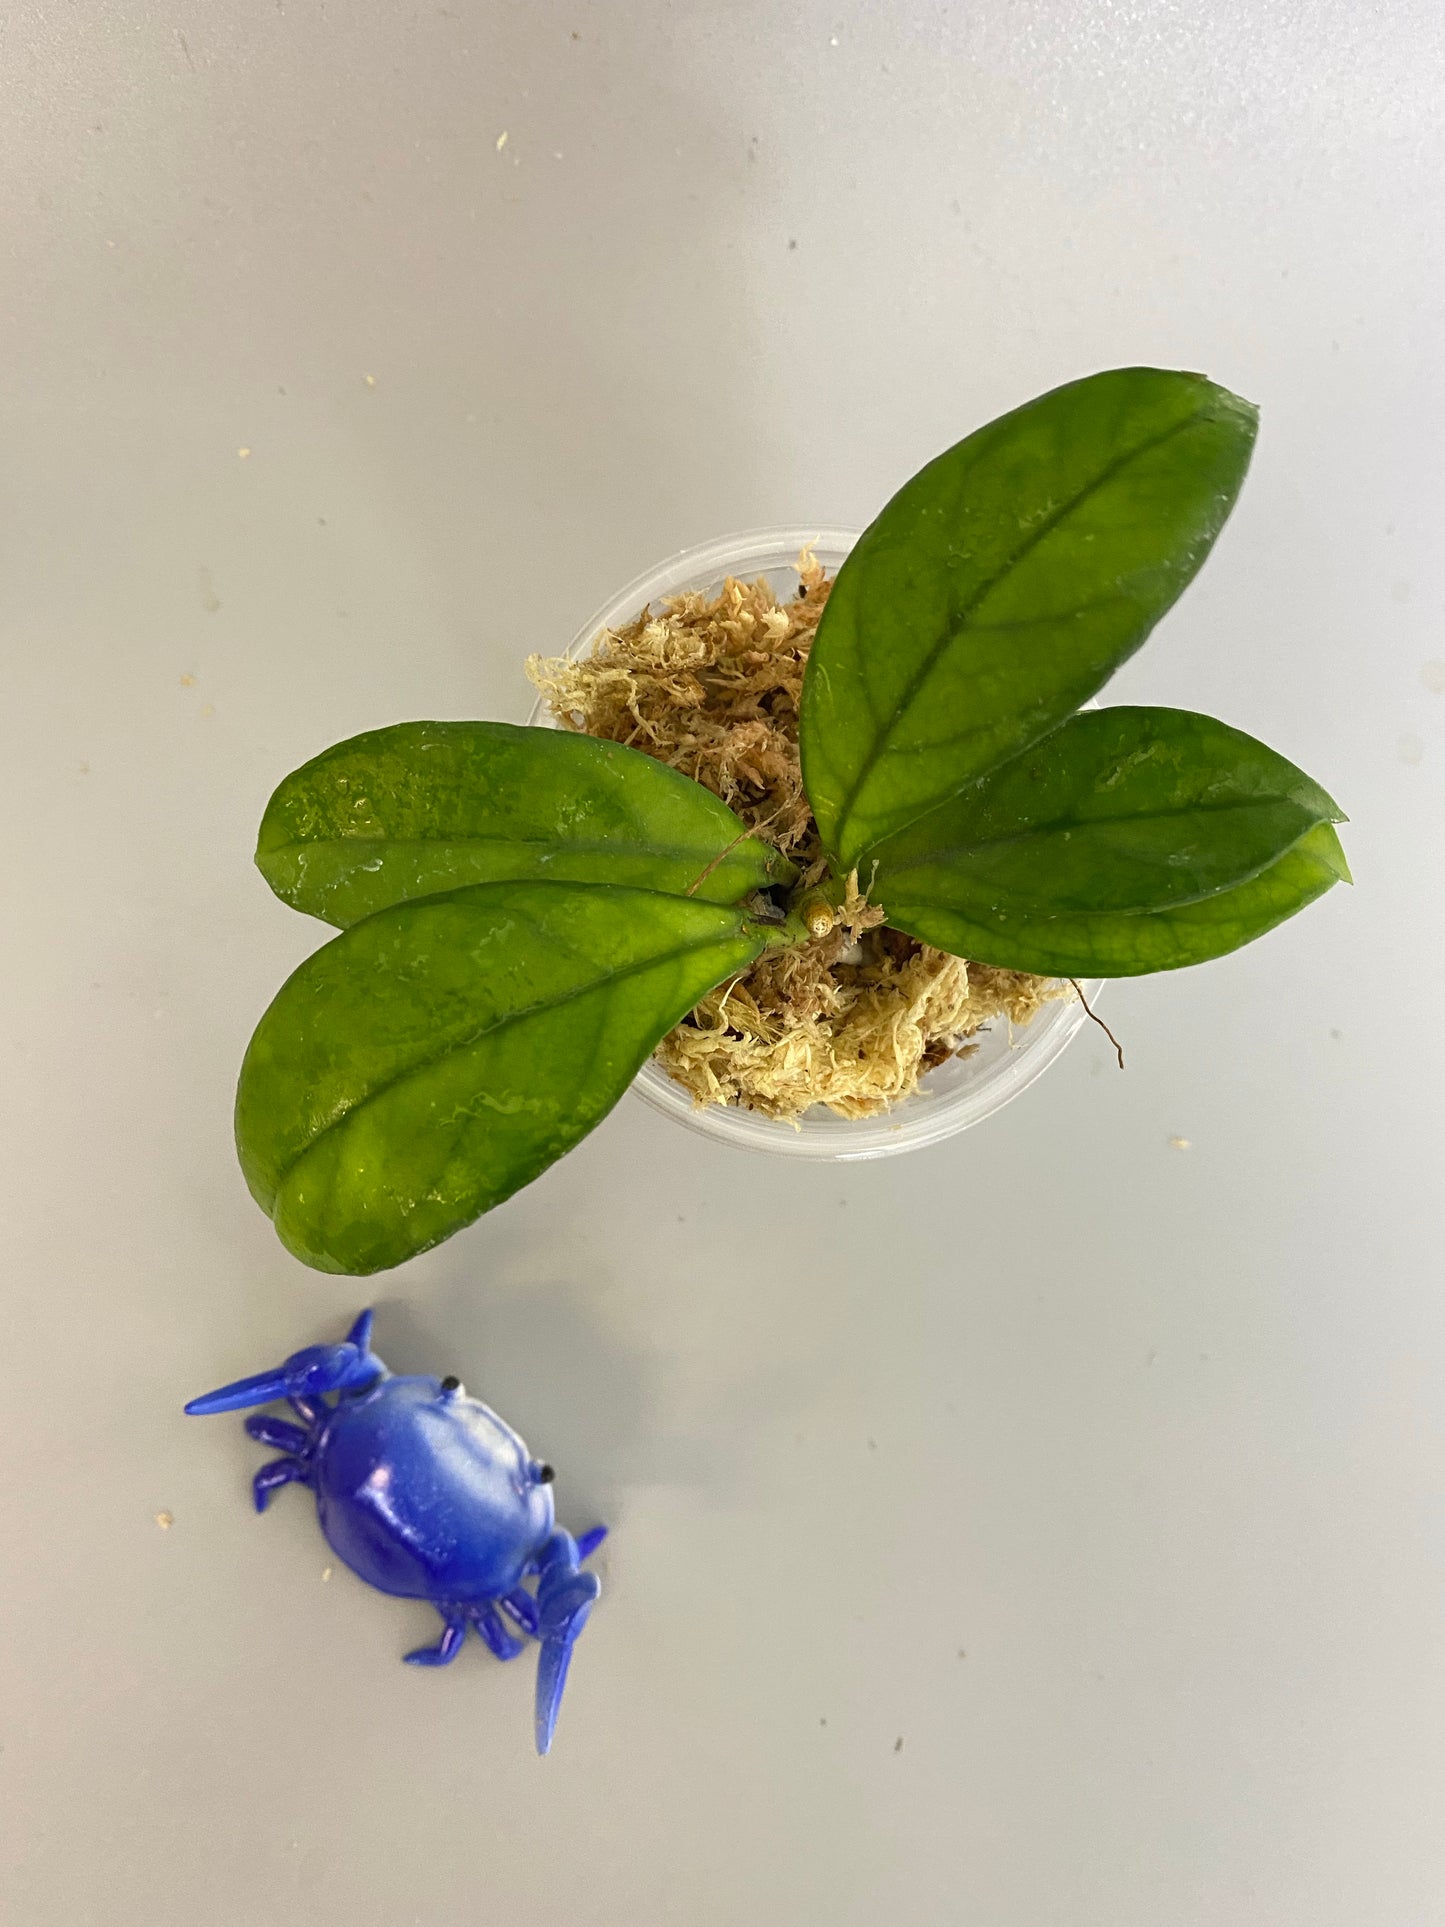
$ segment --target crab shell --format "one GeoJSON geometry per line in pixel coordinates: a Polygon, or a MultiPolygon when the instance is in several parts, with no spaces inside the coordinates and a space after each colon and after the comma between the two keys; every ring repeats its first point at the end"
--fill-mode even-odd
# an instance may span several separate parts
{"type": "Polygon", "coordinates": [[[520,1584],[555,1524],[549,1469],[530,1457],[522,1439],[489,1408],[449,1382],[426,1376],[393,1376],[341,1398],[327,1422],[316,1452],[314,1478],[320,1525],[335,1553],[366,1582],[391,1595],[460,1602],[497,1598],[520,1584]]]}

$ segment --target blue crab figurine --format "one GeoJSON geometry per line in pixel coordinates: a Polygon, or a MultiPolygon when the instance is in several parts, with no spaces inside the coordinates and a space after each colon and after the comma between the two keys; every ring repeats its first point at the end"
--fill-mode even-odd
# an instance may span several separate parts
{"type": "Polygon", "coordinates": [[[245,1420],[249,1435],[284,1454],[255,1472],[254,1505],[263,1512],[273,1492],[292,1481],[314,1488],[322,1533],[339,1558],[367,1583],[390,1595],[430,1600],[444,1623],[438,1644],[406,1654],[409,1663],[434,1666],[451,1663],[472,1626],[497,1659],[513,1659],[524,1649],[501,1615],[540,1644],[535,1717],[536,1749],[544,1755],[551,1745],[572,1649],[601,1590],[598,1578],[580,1567],[607,1535],[601,1526],[575,1540],[555,1524],[551,1466],[531,1458],[522,1439],[487,1407],[467,1395],[458,1378],[391,1374],[369,1347],[373,1312],[360,1314],[343,1344],[303,1348],[277,1369],[225,1386],[185,1405],[190,1415],[209,1415],[286,1400],[301,1424],[260,1413],[245,1420]],[[535,1595],[523,1582],[536,1576],[535,1595]]]}

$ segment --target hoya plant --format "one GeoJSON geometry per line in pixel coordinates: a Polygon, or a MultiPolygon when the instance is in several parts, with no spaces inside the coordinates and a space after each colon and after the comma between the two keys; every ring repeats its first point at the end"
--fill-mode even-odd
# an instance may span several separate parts
{"type": "MultiPolygon", "coordinates": [[[[1236,728],[1198,713],[1152,706],[1084,707],[1143,642],[1203,563],[1238,495],[1256,434],[1255,408],[1196,374],[1125,368],[1064,385],[982,428],[931,462],[888,503],[842,565],[818,626],[798,726],[804,783],[831,872],[820,889],[836,901],[852,875],[896,931],[976,962],[1056,977],[1123,977],[1194,965],[1249,943],[1347,876],[1333,800],[1297,766],[1236,728]]],[[[707,993],[775,948],[808,940],[808,909],[796,870],[703,787],[635,749],[578,735],[485,722],[408,722],[343,741],[285,778],[265,811],[256,861],[283,901],[340,929],[290,977],[260,1021],[241,1070],[235,1125],[244,1176],[290,1251],[321,1270],[370,1274],[428,1249],[517,1191],[578,1142],[616,1103],[656,1045],[707,993]]]]}

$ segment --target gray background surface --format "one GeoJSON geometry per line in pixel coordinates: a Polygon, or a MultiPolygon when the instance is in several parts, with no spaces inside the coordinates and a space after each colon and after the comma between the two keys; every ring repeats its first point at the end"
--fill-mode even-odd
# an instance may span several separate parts
{"type": "Polygon", "coordinates": [[[0,46],[3,925],[4,1477],[0,1481],[0,1915],[9,1927],[452,1923],[1083,1927],[1425,1927],[1444,1921],[1445,1294],[1440,1273],[1442,578],[1441,16],[1435,0],[741,4],[49,4],[11,8],[0,46]],[[524,653],[559,646],[600,597],[677,546],[768,521],[864,522],[912,469],[974,424],[1063,378],[1133,359],[1203,369],[1263,404],[1264,435],[1242,506],[1206,573],[1114,692],[1215,710],[1298,757],[1343,799],[1358,884],[1233,960],[1109,994],[1129,1070],[1087,1033],[1043,1083],[982,1129],[910,1160],[812,1169],[716,1149],[628,1102],[565,1164],[472,1231],[373,1287],[388,1362],[462,1373],[560,1467],[566,1516],[617,1528],[552,1759],[529,1753],[530,1664],[402,1668],[429,1616],[334,1575],[301,1494],[253,1518],[240,1423],[182,1421],[183,1397],[335,1332],[368,1293],[291,1263],[244,1192],[230,1146],[229,1093],[251,1022],[317,932],[273,902],[248,863],[258,811],[278,775],[333,739],[405,716],[525,715],[524,653]]]}

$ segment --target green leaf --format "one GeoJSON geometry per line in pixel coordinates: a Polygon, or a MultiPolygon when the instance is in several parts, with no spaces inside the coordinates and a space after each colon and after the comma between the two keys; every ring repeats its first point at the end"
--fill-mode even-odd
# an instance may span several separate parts
{"type": "Polygon", "coordinates": [[[1203,715],[1168,708],[1118,707],[1077,715],[963,793],[874,849],[869,889],[886,911],[900,894],[914,906],[932,902],[982,924],[1001,914],[1055,915],[1066,912],[1137,912],[1190,903],[1245,882],[1271,865],[1319,823],[1343,820],[1331,798],[1302,771],[1250,736],[1203,715]]]}
{"type": "Polygon", "coordinates": [[[292,906],[344,928],[392,904],[485,882],[534,877],[560,881],[617,883],[728,902],[793,874],[792,865],[754,837],[721,801],[692,780],[634,749],[582,735],[488,722],[414,722],[364,733],[329,749],[283,780],[262,817],[256,862],[274,891],[292,906]]]}
{"type": "Polygon", "coordinates": [[[1249,943],[1309,904],[1339,880],[1349,881],[1348,868],[1334,827],[1322,822],[1282,857],[1248,881],[1192,902],[1156,910],[1045,915],[1028,911],[992,911],[978,922],[968,912],[931,901],[911,901],[905,893],[888,900],[889,923],[938,948],[988,964],[1046,975],[1124,977],[1178,968],[1210,960],[1249,943]]]}
{"type": "Polygon", "coordinates": [[[242,1067],[236,1107],[237,1145],[247,1183],[290,1251],[317,1269],[356,1274],[386,1269],[436,1244],[526,1184],[589,1132],[621,1096],[656,1043],[711,987],[755,961],[769,939],[737,909],[618,886],[506,881],[384,910],[335,938],[299,967],[262,1017],[242,1067]]]}
{"type": "Polygon", "coordinates": [[[864,864],[874,848],[1049,731],[1087,700],[1143,641],[1201,566],[1238,493],[1252,449],[1257,413],[1250,404],[1196,375],[1141,368],[1104,372],[1050,392],[976,432],[924,468],[888,504],[839,570],[814,643],[804,688],[800,732],[804,781],[824,843],[839,872],[864,864]]]}

